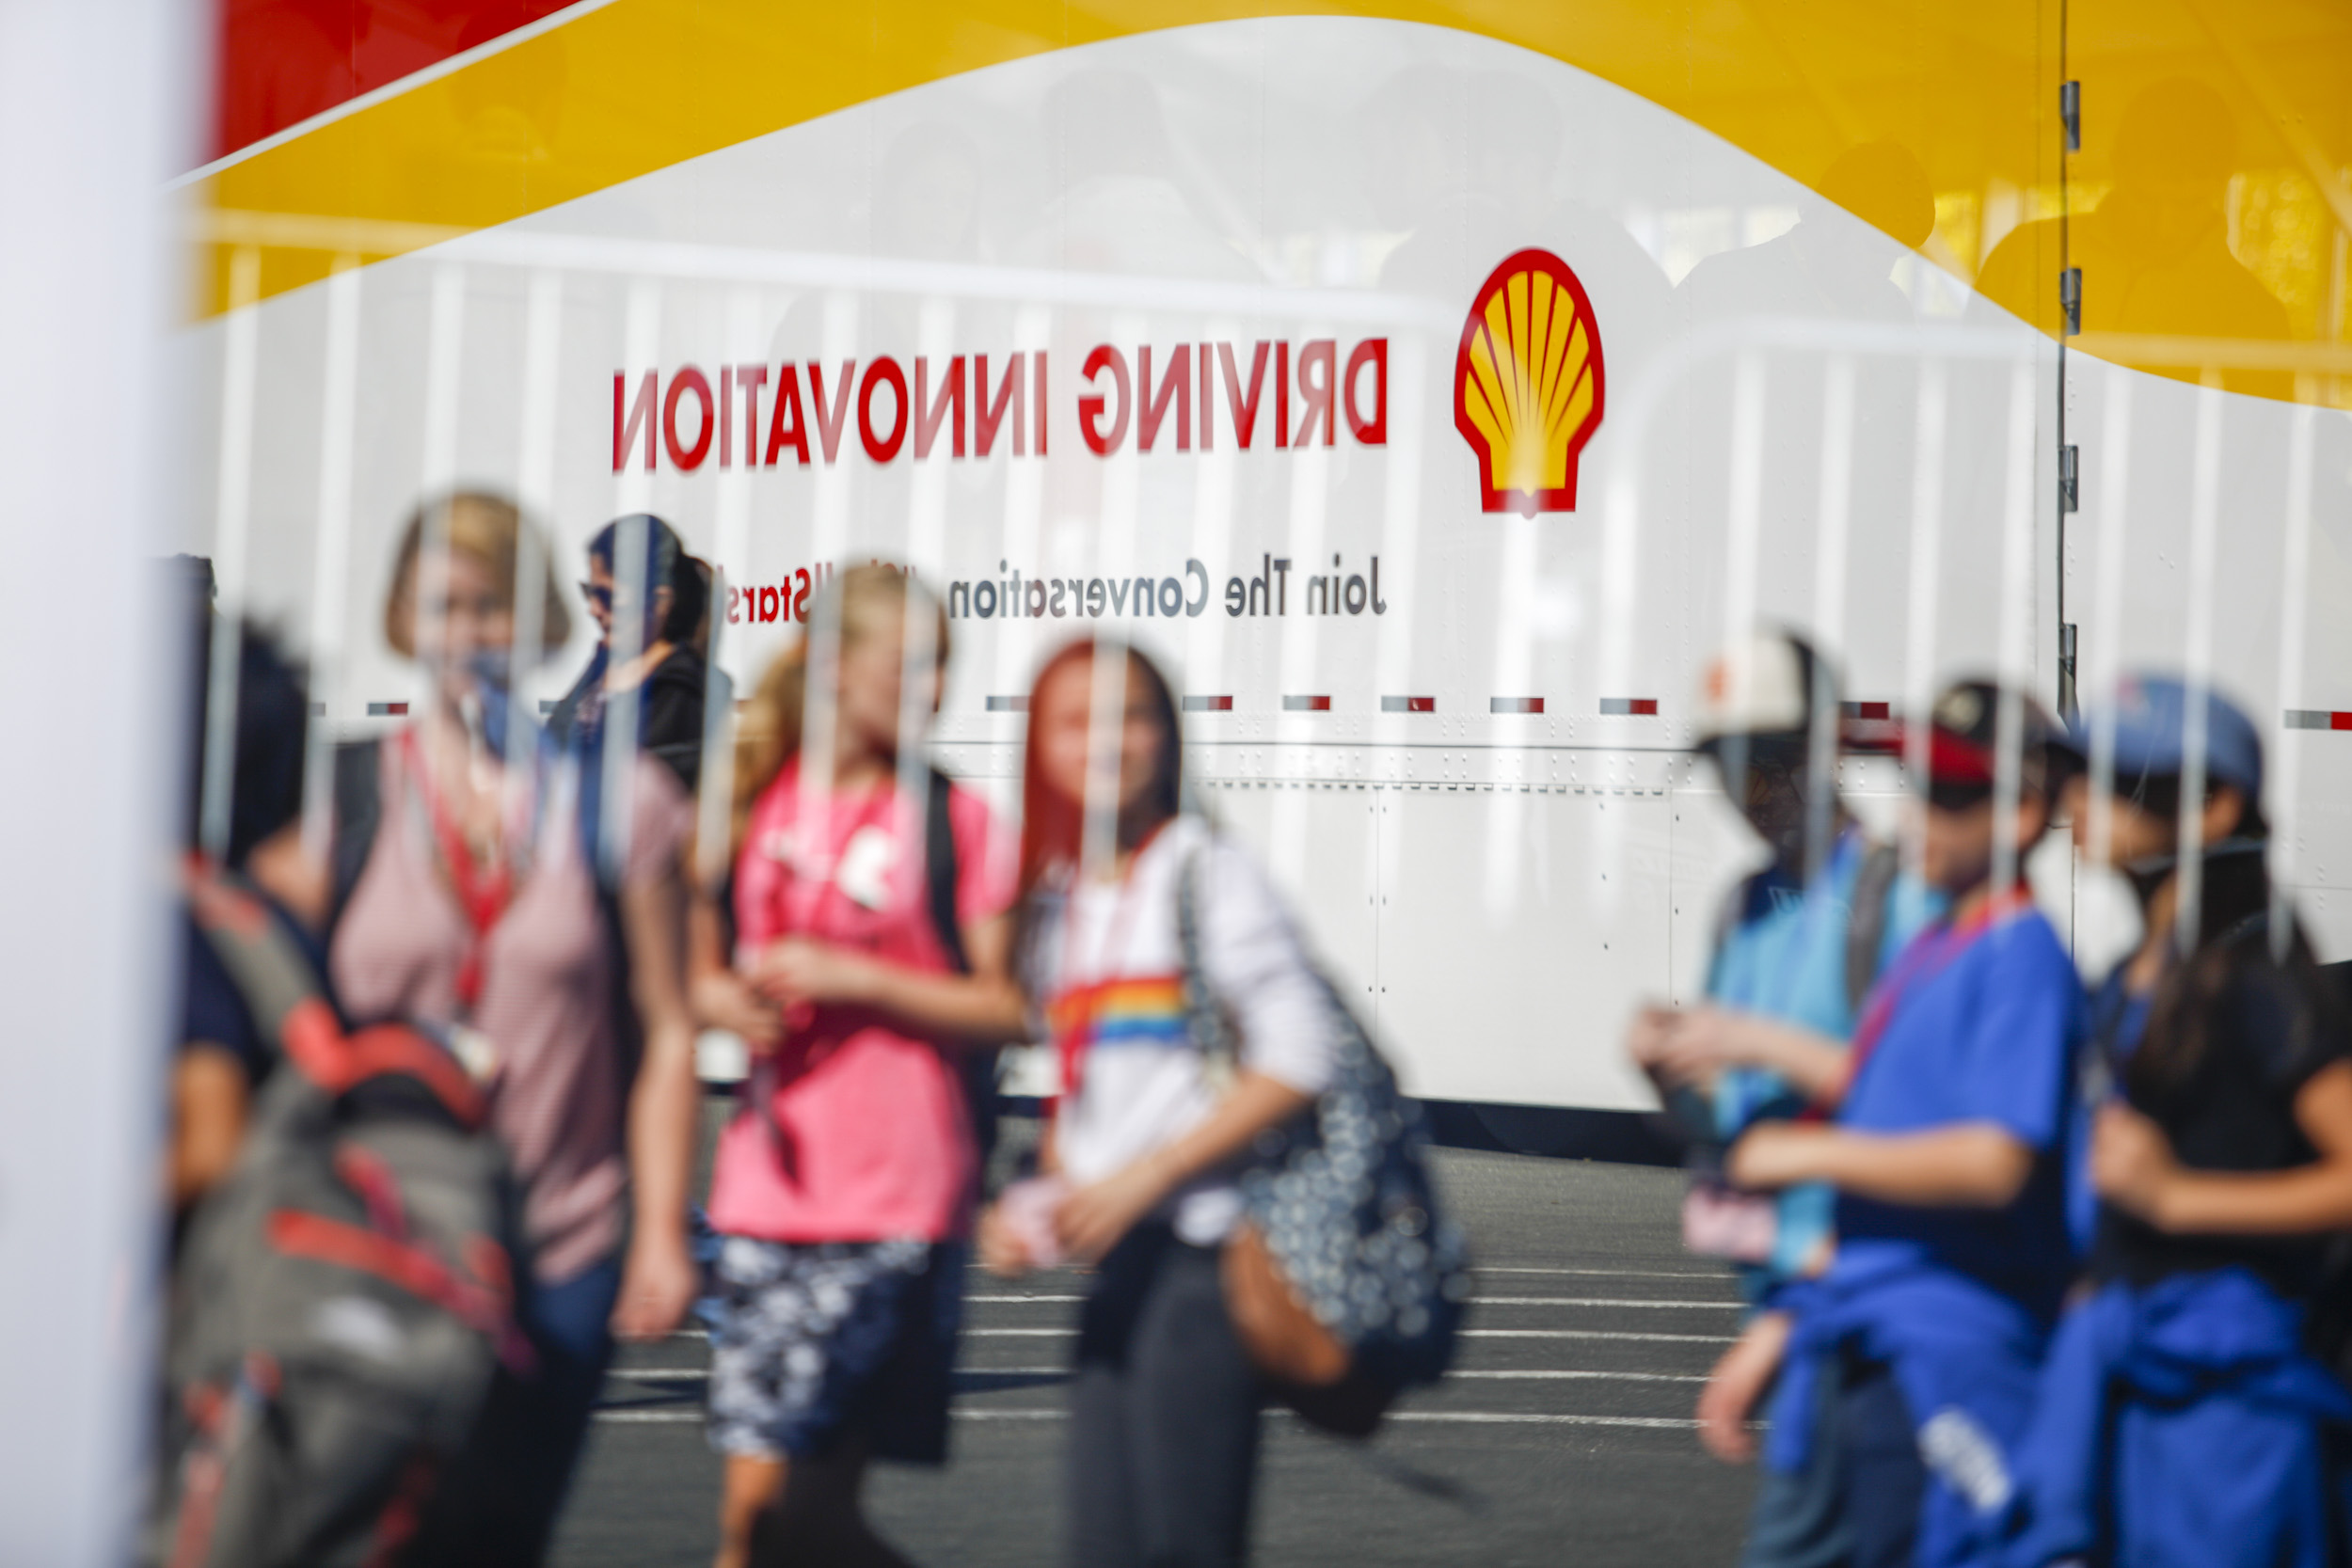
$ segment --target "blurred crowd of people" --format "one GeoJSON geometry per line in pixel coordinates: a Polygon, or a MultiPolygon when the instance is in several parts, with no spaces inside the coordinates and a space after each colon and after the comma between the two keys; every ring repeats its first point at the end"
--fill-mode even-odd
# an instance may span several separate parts
{"type": "MultiPolygon", "coordinates": [[[[1136,650],[1081,639],[1051,657],[1031,689],[1018,828],[930,765],[925,742],[951,653],[944,608],[908,573],[875,563],[831,577],[794,642],[739,705],[709,654],[712,576],[659,517],[621,517],[590,541],[581,589],[601,634],[588,669],[544,718],[517,693],[570,629],[545,545],[509,501],[467,492],[421,507],[401,536],[381,632],[425,677],[426,697],[397,729],[313,756],[304,680],[262,634],[215,621],[202,562],[174,563],[190,648],[183,1000],[170,1085],[175,1299],[151,1560],[527,1564],[543,1560],[617,1342],[710,1323],[709,1440],[724,1469],[717,1562],[897,1563],[859,1504],[871,1461],[944,1462],[964,1270],[1090,1266],[1071,1396],[1068,1560],[1089,1568],[1245,1560],[1265,1385],[1219,1259],[1246,1215],[1238,1171],[1265,1135],[1312,1112],[1344,1050],[1328,987],[1268,879],[1187,797],[1175,697],[1136,650]],[[999,1047],[1049,1041],[1061,1081],[1033,1177],[983,1202],[999,1047]],[[338,1409],[337,1368],[422,1355],[428,1329],[469,1343],[464,1398],[338,1409]],[[701,1028],[746,1039],[754,1063],[695,1212],[701,1028]],[[238,1500],[273,1440],[283,1478],[354,1452],[344,1501],[312,1515],[238,1500]],[[232,1273],[249,1323],[300,1321],[329,1355],[216,1354],[232,1273]],[[326,1171],[349,1223],[253,1197],[326,1171]],[[268,1269],[230,1268],[247,1215],[269,1241],[268,1269]],[[1203,1043],[1204,995],[1238,1043],[1229,1062],[1203,1043]],[[415,1241],[474,1214],[451,1258],[415,1241]],[[377,1432],[373,1447],[326,1442],[338,1419],[377,1432]]],[[[1723,912],[1701,1005],[1644,1009],[1628,1038],[1689,1159],[1686,1243],[1736,1268],[1752,1312],[1700,1400],[1702,1441],[1765,1468],[1745,1561],[1767,1564],[2333,1563],[2343,1556],[2344,1231],[2352,1227],[2352,1022],[2268,870],[2259,736],[2226,698],[2162,673],[2130,677],[2070,727],[2013,687],[1964,681],[1895,722],[1847,721],[1831,660],[1793,635],[1766,634],[1722,653],[1698,695],[1699,746],[1769,856],[1723,912]],[[2063,822],[2084,861],[2127,876],[2147,917],[2138,947],[2090,993],[2024,875],[2033,847],[2063,822]],[[1858,750],[1902,756],[1915,782],[1899,835],[1874,835],[1838,795],[1839,759],[1858,750]]]]}
{"type": "MultiPolygon", "coordinates": [[[[175,562],[191,633],[184,1001],[172,1080],[173,1341],[150,1560],[183,1563],[369,1561],[517,1565],[543,1560],[617,1341],[666,1336],[699,1304],[712,1324],[708,1436],[724,1467],[717,1562],[899,1562],[858,1504],[869,1461],[943,1462],[963,1277],[975,1239],[1000,1273],[1073,1261],[1096,1268],[1079,1354],[1073,1559],[1092,1563],[1239,1560],[1251,1496],[1261,1391],[1219,1292],[1216,1251],[1240,1218],[1235,1157],[1314,1105],[1335,1050],[1326,989],[1263,874],[1187,808],[1171,690],[1141,653],[1078,641],[1037,677],[1019,832],[925,760],[950,646],[944,607],[907,573],[877,563],[831,576],[796,642],[740,706],[708,660],[710,575],[658,517],[621,517],[591,540],[581,590],[601,633],[589,667],[542,722],[516,692],[570,631],[545,547],[510,502],[467,492],[421,508],[401,535],[382,634],[424,673],[427,697],[399,728],[333,749],[331,777],[308,779],[304,682],[261,632],[215,622],[204,563],[175,562]],[[471,1081],[416,1112],[491,1145],[514,1222],[464,1259],[486,1354],[460,1422],[415,1430],[389,1468],[327,1443],[335,1366],[390,1291],[429,1296],[436,1261],[403,1240],[431,1206],[398,1143],[350,1132],[384,1112],[362,1089],[436,1083],[429,1060],[386,1054],[384,1022],[425,1039],[471,1081]],[[1050,1037],[1065,1069],[1063,1106],[1009,1216],[978,1217],[983,1151],[995,1133],[995,1050],[1050,1037]],[[358,1217],[339,1251],[270,1213],[272,1302],[223,1283],[249,1196],[310,1154],[358,1217]],[[698,1134],[697,1028],[731,1029],[752,1046],[753,1071],[715,1151],[701,1258],[690,1189],[698,1134]],[[1239,1027],[1233,1060],[1213,1065],[1186,1035],[1184,973],[1192,965],[1239,1027]],[[240,1406],[277,1412],[276,1483],[345,1494],[339,1509],[273,1511],[250,1501],[272,1433],[240,1406]],[[232,1347],[303,1312],[320,1347],[305,1370],[232,1347]],[[291,1007],[269,997],[271,969],[303,974],[291,1007]],[[730,809],[697,818],[696,788],[720,791],[730,809]]],[[[398,1360],[389,1329],[364,1349],[398,1360]]]]}
{"type": "Polygon", "coordinates": [[[1699,1402],[1702,1441],[1724,1461],[1763,1463],[1744,1562],[1755,1568],[1956,1564],[2324,1564],[2345,1560],[2346,1280],[2342,1237],[2352,1223],[2352,1015],[2268,872],[2263,748],[2253,723],[2228,699],[2169,673],[2132,674],[2067,727],[2017,689],[1966,681],[1899,722],[1846,724],[1826,662],[1800,639],[1774,635],[1729,651],[1708,673],[1700,742],[1772,858],[1739,888],[1720,923],[1703,1005],[1645,1011],[1629,1037],[1690,1152],[1686,1242],[1736,1266],[1753,1310],[1699,1402]],[[2125,876],[2145,917],[2138,944],[2090,991],[2025,879],[2026,855],[2061,821],[2087,873],[2125,876]],[[1837,757],[1849,749],[1902,754],[1918,779],[1899,842],[1875,840],[1839,797],[1837,757]]]}

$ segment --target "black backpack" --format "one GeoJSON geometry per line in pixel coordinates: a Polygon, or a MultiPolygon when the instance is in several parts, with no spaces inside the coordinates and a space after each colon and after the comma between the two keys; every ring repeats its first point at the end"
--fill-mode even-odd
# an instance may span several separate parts
{"type": "Polygon", "coordinates": [[[444,1045],[405,1023],[381,1024],[346,1035],[301,951],[251,892],[219,873],[197,872],[188,887],[191,910],[280,1059],[261,1091],[235,1166],[192,1214],[175,1277],[166,1367],[168,1396],[143,1560],[159,1568],[310,1568],[381,1560],[411,1530],[438,1471],[468,1437],[501,1355],[520,1365],[531,1354],[513,1324],[513,1289],[521,1263],[519,1206],[478,1088],[444,1045]]]}

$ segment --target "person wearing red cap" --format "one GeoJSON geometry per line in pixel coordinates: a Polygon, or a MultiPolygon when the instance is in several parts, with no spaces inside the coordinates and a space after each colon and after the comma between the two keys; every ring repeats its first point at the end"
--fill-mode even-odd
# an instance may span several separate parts
{"type": "Polygon", "coordinates": [[[1899,726],[1899,739],[1914,763],[1925,759],[1915,822],[1920,874],[1951,901],[1871,990],[1851,1049],[1848,1084],[1833,1122],[1764,1122],[1733,1145],[1725,1168],[1739,1186],[1768,1192],[1815,1180],[1836,1188],[1836,1253],[1826,1274],[1786,1293],[1792,1329],[1765,1460],[1776,1471],[1803,1469],[1816,1442],[1838,1443],[1839,1509],[1854,1568],[1940,1567],[1976,1560],[1986,1527],[2016,1492],[2010,1453],[2030,1413],[2035,1373],[2075,1264],[2065,1208],[2065,1153],[2075,1119],[2074,1055],[2085,1026],[2082,990],[2067,949],[2026,893],[2018,867],[2048,826],[2059,759],[2051,747],[2056,728],[2024,694],[1972,681],[1945,690],[1926,720],[1899,726]],[[1817,1421],[1820,1399],[1835,1401],[1836,1420],[1817,1421]]]}

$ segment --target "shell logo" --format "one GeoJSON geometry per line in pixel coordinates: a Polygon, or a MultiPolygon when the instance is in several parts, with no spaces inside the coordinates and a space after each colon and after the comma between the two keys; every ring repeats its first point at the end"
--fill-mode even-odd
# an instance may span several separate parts
{"type": "Polygon", "coordinates": [[[1454,396],[1456,427],[1482,461],[1483,511],[1524,514],[1575,510],[1578,456],[1601,421],[1606,402],[1602,344],[1590,300],[1575,273],[1559,258],[1540,249],[1526,249],[1510,256],[1486,278],[1466,320],[1457,357],[1454,396]]]}

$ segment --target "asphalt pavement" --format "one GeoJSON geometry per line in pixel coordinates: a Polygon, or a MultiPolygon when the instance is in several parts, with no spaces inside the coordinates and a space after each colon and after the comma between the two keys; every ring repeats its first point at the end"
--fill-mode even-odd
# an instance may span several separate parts
{"type": "MultiPolygon", "coordinates": [[[[1711,1462],[1697,1448],[1690,1414],[1705,1371],[1737,1329],[1737,1293],[1725,1273],[1684,1255],[1677,1243],[1678,1173],[1656,1168],[1439,1149],[1442,1186],[1473,1238],[1479,1293],[1454,1375],[1406,1398],[1370,1444],[1346,1444],[1270,1415],[1253,1537],[1261,1565],[1575,1564],[1586,1568],[1731,1563],[1752,1493],[1753,1476],[1711,1462]]],[[[1059,1272],[1008,1285],[975,1271],[970,1278],[952,1463],[943,1470],[878,1468],[868,1495],[879,1528],[918,1563],[1034,1567],[1061,1561],[1062,1382],[1084,1280],[1059,1272]]],[[[626,1352],[611,1381],[555,1555],[560,1568],[697,1568],[710,1560],[719,1471],[700,1425],[707,1347],[683,1336],[626,1352]]]]}

